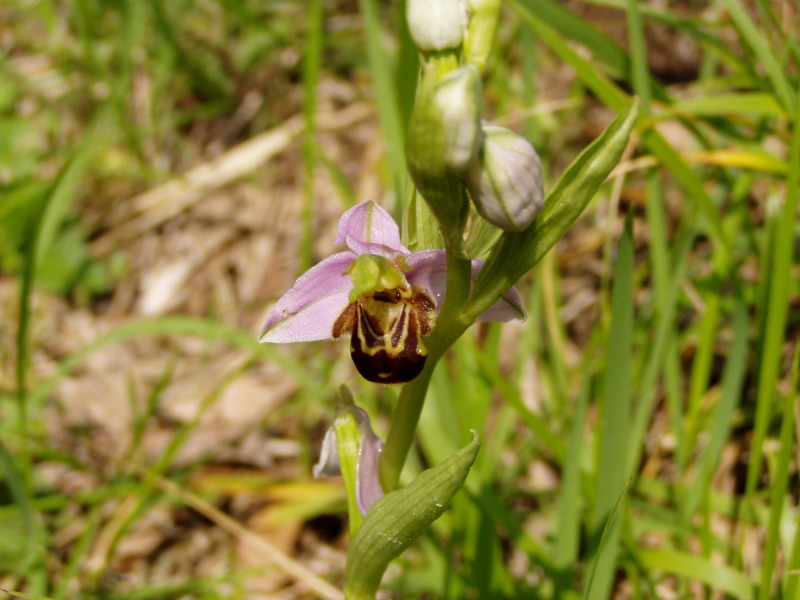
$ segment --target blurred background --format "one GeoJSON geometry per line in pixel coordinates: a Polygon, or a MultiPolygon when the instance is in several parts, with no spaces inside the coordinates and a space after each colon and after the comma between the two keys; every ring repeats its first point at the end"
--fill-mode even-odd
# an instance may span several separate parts
{"type": "MultiPolygon", "coordinates": [[[[384,436],[399,390],[363,384],[350,363],[347,343],[323,342],[287,347],[258,345],[255,338],[271,305],[306,268],[333,252],[338,216],[356,202],[373,198],[399,218],[405,193],[404,127],[413,102],[418,62],[403,21],[403,3],[371,0],[5,0],[0,9],[0,587],[26,598],[93,599],[340,598],[347,547],[346,506],[341,482],[309,476],[344,382],[384,436]]],[[[485,443],[465,489],[434,528],[386,573],[387,598],[799,598],[797,340],[798,327],[797,204],[800,187],[798,84],[800,10],[793,0],[511,0],[504,5],[496,44],[484,80],[487,118],[526,135],[542,155],[546,190],[635,93],[643,103],[640,121],[623,161],[575,227],[519,285],[530,316],[524,324],[475,326],[437,370],[406,475],[441,461],[478,430],[485,443]]]]}

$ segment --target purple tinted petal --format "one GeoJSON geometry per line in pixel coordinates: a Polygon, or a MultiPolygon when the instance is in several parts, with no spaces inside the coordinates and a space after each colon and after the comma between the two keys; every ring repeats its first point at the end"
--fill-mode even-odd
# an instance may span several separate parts
{"type": "Polygon", "coordinates": [[[346,211],[339,220],[338,227],[339,234],[335,240],[336,244],[346,244],[350,249],[358,254],[375,254],[391,258],[395,253],[409,254],[408,250],[402,245],[398,226],[387,211],[372,201],[365,201],[346,211]]]}
{"type": "Polygon", "coordinates": [[[526,314],[524,309],[518,292],[514,286],[489,308],[478,317],[477,322],[484,322],[488,321],[517,323],[522,322],[526,319],[526,314]]]}
{"type": "MultiPolygon", "coordinates": [[[[441,306],[446,288],[447,269],[446,264],[446,255],[444,250],[424,250],[408,256],[406,260],[411,269],[406,275],[407,280],[413,285],[420,287],[428,291],[436,304],[437,308],[441,306]]],[[[525,318],[525,313],[517,289],[513,287],[479,317],[477,321],[521,322],[525,318]]],[[[472,261],[472,278],[475,279],[483,266],[483,261],[477,259],[472,261]]]]}
{"type": "Polygon", "coordinates": [[[345,236],[345,244],[354,252],[359,255],[368,254],[382,256],[394,261],[395,256],[399,254],[407,255],[408,251],[402,246],[398,249],[390,248],[381,244],[367,243],[363,243],[349,236],[345,236]]]}
{"type": "Polygon", "coordinates": [[[259,342],[286,343],[331,339],[334,323],[349,303],[348,295],[352,286],[351,275],[341,275],[356,257],[352,252],[340,252],[325,259],[298,278],[293,287],[280,298],[270,313],[262,329],[259,342]]]}
{"type": "Polygon", "coordinates": [[[428,291],[437,306],[441,306],[446,288],[447,273],[446,256],[445,250],[437,249],[416,252],[407,257],[406,261],[411,270],[406,273],[406,279],[412,285],[420,287],[428,291]]]}
{"type": "MultiPolygon", "coordinates": [[[[512,286],[509,290],[498,299],[490,308],[485,311],[477,318],[476,322],[510,322],[515,323],[525,321],[526,315],[518,291],[512,286]]],[[[472,278],[475,279],[485,263],[477,259],[472,261],[472,278]]]]}
{"type": "Polygon", "coordinates": [[[379,478],[379,460],[384,444],[372,430],[368,414],[363,409],[355,408],[354,412],[362,433],[362,437],[359,449],[359,457],[356,470],[356,502],[360,512],[365,516],[373,504],[384,495],[379,478]]]}
{"type": "MultiPolygon", "coordinates": [[[[355,419],[361,435],[359,442],[358,457],[356,465],[356,485],[355,493],[356,503],[360,513],[365,516],[373,504],[384,495],[379,479],[378,465],[383,443],[372,430],[368,414],[361,408],[354,406],[348,406],[344,410],[351,413],[355,419]]],[[[328,429],[324,438],[319,460],[312,470],[315,478],[330,476],[341,475],[337,437],[334,425],[328,429]]]]}

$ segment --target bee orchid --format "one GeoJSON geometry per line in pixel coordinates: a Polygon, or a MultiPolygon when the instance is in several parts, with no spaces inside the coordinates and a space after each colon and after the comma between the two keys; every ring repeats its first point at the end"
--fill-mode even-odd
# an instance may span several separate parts
{"type": "MultiPolygon", "coordinates": [[[[292,343],[336,338],[351,333],[351,355],[360,374],[369,381],[387,384],[405,383],[414,379],[423,369],[427,356],[424,340],[432,331],[446,291],[447,272],[445,251],[440,249],[424,250],[412,253],[402,245],[398,226],[387,211],[371,201],[365,201],[344,213],[339,221],[336,242],[349,248],[323,260],[297,279],[293,287],[280,298],[266,319],[259,341],[269,343],[292,343]]],[[[512,322],[525,317],[517,291],[512,288],[477,320],[512,322]]],[[[473,280],[484,264],[475,259],[472,263],[473,280]]]]}

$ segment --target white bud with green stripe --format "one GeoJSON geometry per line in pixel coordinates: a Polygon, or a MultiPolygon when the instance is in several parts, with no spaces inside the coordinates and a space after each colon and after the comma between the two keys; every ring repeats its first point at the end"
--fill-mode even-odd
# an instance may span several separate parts
{"type": "Polygon", "coordinates": [[[543,206],[543,189],[541,165],[539,157],[532,145],[523,137],[506,128],[484,123],[483,128],[483,143],[477,158],[471,165],[466,174],[467,189],[478,213],[489,222],[506,231],[521,231],[529,225],[543,206]]]}

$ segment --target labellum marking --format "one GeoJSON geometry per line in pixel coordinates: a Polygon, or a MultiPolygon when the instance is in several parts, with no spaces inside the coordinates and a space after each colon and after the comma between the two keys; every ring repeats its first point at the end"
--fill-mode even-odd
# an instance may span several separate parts
{"type": "Polygon", "coordinates": [[[435,305],[426,292],[418,288],[397,288],[360,296],[350,303],[334,324],[333,337],[338,338],[344,333],[351,333],[351,356],[360,374],[367,380],[378,383],[391,384],[407,383],[417,377],[423,369],[428,354],[422,338],[430,334],[435,316],[435,305]]]}

